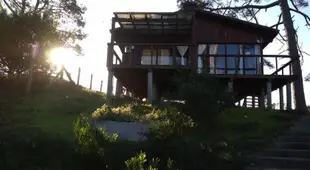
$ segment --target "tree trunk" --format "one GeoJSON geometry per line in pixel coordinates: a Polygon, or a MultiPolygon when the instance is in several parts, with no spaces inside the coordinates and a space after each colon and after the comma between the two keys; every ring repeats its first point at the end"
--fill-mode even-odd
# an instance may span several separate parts
{"type": "Polygon", "coordinates": [[[294,80],[294,95],[296,103],[296,110],[300,112],[308,112],[306,105],[304,92],[303,81],[301,66],[300,64],[298,51],[297,44],[298,46],[295,36],[295,31],[289,7],[287,0],[281,0],[280,6],[281,8],[285,28],[288,41],[289,52],[289,56],[290,54],[292,60],[294,60],[292,65],[293,75],[298,77],[297,78],[295,82],[294,80]]]}

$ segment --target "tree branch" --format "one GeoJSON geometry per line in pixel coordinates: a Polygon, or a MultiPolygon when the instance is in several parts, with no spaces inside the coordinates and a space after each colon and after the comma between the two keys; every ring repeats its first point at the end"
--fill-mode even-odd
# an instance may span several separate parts
{"type": "Polygon", "coordinates": [[[305,20],[306,24],[306,26],[310,26],[310,17],[306,14],[298,10],[297,10],[290,8],[290,10],[303,16],[305,20]]]}
{"type": "Polygon", "coordinates": [[[297,10],[298,10],[298,8],[295,4],[293,0],[290,0],[291,3],[293,7],[297,10]]]}
{"type": "Polygon", "coordinates": [[[282,17],[282,13],[280,13],[277,24],[272,25],[271,27],[276,27],[277,30],[279,28],[277,27],[285,22],[283,21],[281,22],[282,17]]]}
{"type": "Polygon", "coordinates": [[[256,24],[259,24],[258,20],[256,16],[257,14],[260,10],[259,8],[254,14],[252,12],[254,11],[251,12],[252,18],[251,17],[250,22],[253,18],[256,22],[256,24]]]}
{"type": "Polygon", "coordinates": [[[238,10],[251,8],[256,9],[266,9],[274,7],[280,4],[280,1],[275,1],[275,2],[265,5],[250,5],[248,2],[248,4],[243,6],[227,7],[211,8],[207,7],[205,8],[211,11],[225,10],[229,9],[234,10],[238,10]]]}
{"type": "Polygon", "coordinates": [[[283,35],[279,33],[279,35],[283,41],[287,42],[287,40],[282,36],[283,35]]]}
{"type": "Polygon", "coordinates": [[[16,10],[15,12],[7,2],[8,1],[4,0],[3,1],[12,13],[16,16],[18,16],[16,12],[16,10]]]}

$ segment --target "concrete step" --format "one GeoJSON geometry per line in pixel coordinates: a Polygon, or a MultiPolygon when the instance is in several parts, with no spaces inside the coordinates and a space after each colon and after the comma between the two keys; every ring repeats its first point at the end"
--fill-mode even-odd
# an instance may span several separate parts
{"type": "Polygon", "coordinates": [[[305,170],[309,170],[310,168],[310,157],[309,159],[303,158],[292,158],[274,157],[258,157],[257,160],[255,160],[251,166],[251,167],[260,168],[267,169],[265,168],[273,169],[277,168],[278,169],[294,169],[305,170]]]}
{"type": "Polygon", "coordinates": [[[310,143],[310,136],[306,136],[290,135],[284,135],[286,136],[282,136],[278,138],[279,141],[284,142],[306,142],[310,143]]]}
{"type": "Polygon", "coordinates": [[[303,170],[301,169],[288,169],[286,168],[287,169],[280,168],[282,169],[274,168],[260,168],[252,167],[248,167],[244,169],[247,170],[303,170]]]}
{"type": "Polygon", "coordinates": [[[310,136],[310,132],[304,131],[300,131],[292,129],[293,130],[288,131],[283,134],[283,136],[297,136],[295,137],[300,136],[310,136]]]}
{"type": "Polygon", "coordinates": [[[300,150],[284,149],[266,149],[262,154],[263,157],[275,157],[292,158],[303,158],[310,159],[310,150],[300,150]]]}
{"type": "Polygon", "coordinates": [[[275,144],[275,148],[273,149],[284,149],[299,150],[310,150],[310,143],[304,142],[276,142],[275,144]]]}

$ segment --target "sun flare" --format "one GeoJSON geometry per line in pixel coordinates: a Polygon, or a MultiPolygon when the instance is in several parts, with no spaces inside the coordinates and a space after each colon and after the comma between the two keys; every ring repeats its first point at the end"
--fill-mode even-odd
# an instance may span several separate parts
{"type": "Polygon", "coordinates": [[[57,48],[53,49],[50,53],[49,58],[50,56],[50,60],[53,64],[57,65],[57,67],[61,66],[63,63],[66,67],[66,65],[70,65],[70,58],[71,60],[74,55],[74,53],[71,49],[61,48],[57,48]]]}

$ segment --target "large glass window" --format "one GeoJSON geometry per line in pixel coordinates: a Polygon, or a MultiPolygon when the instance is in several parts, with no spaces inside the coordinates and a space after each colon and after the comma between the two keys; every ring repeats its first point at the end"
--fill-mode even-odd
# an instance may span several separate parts
{"type": "Polygon", "coordinates": [[[158,52],[159,50],[158,57],[158,65],[172,65],[172,57],[170,51],[170,49],[159,49],[158,52]]]}
{"type": "Polygon", "coordinates": [[[143,49],[141,59],[141,64],[144,65],[155,65],[156,63],[156,51],[154,48],[151,52],[151,49],[143,49]]]}
{"type": "Polygon", "coordinates": [[[225,44],[212,44],[209,46],[210,60],[210,73],[220,74],[224,74],[225,72],[225,57],[223,56],[217,56],[220,55],[225,54],[225,44]]]}
{"type": "MultiPolygon", "coordinates": [[[[244,62],[245,62],[244,66],[245,64],[245,74],[256,74],[257,58],[258,57],[245,57],[244,62]]],[[[243,49],[244,55],[255,55],[255,45],[243,45],[243,49]]]]}
{"type": "Polygon", "coordinates": [[[208,71],[212,74],[225,74],[226,69],[227,70],[227,74],[260,74],[262,70],[258,67],[260,63],[260,57],[254,57],[256,56],[251,57],[246,55],[260,55],[260,46],[258,43],[257,45],[253,44],[246,45],[232,44],[210,44],[209,47],[209,64],[210,70],[208,71]]]}
{"type": "Polygon", "coordinates": [[[171,49],[154,48],[152,53],[151,54],[151,49],[143,49],[141,59],[141,64],[144,65],[172,65],[173,61],[171,51],[171,49]],[[156,60],[157,57],[157,62],[156,60]]]}
{"type": "Polygon", "coordinates": [[[227,54],[227,73],[230,74],[236,74],[234,73],[238,72],[238,68],[235,68],[239,66],[236,64],[240,62],[240,61],[238,62],[238,57],[234,56],[228,56],[231,55],[237,55],[239,54],[238,50],[238,45],[236,44],[228,44],[227,46],[226,44],[227,54]]]}

